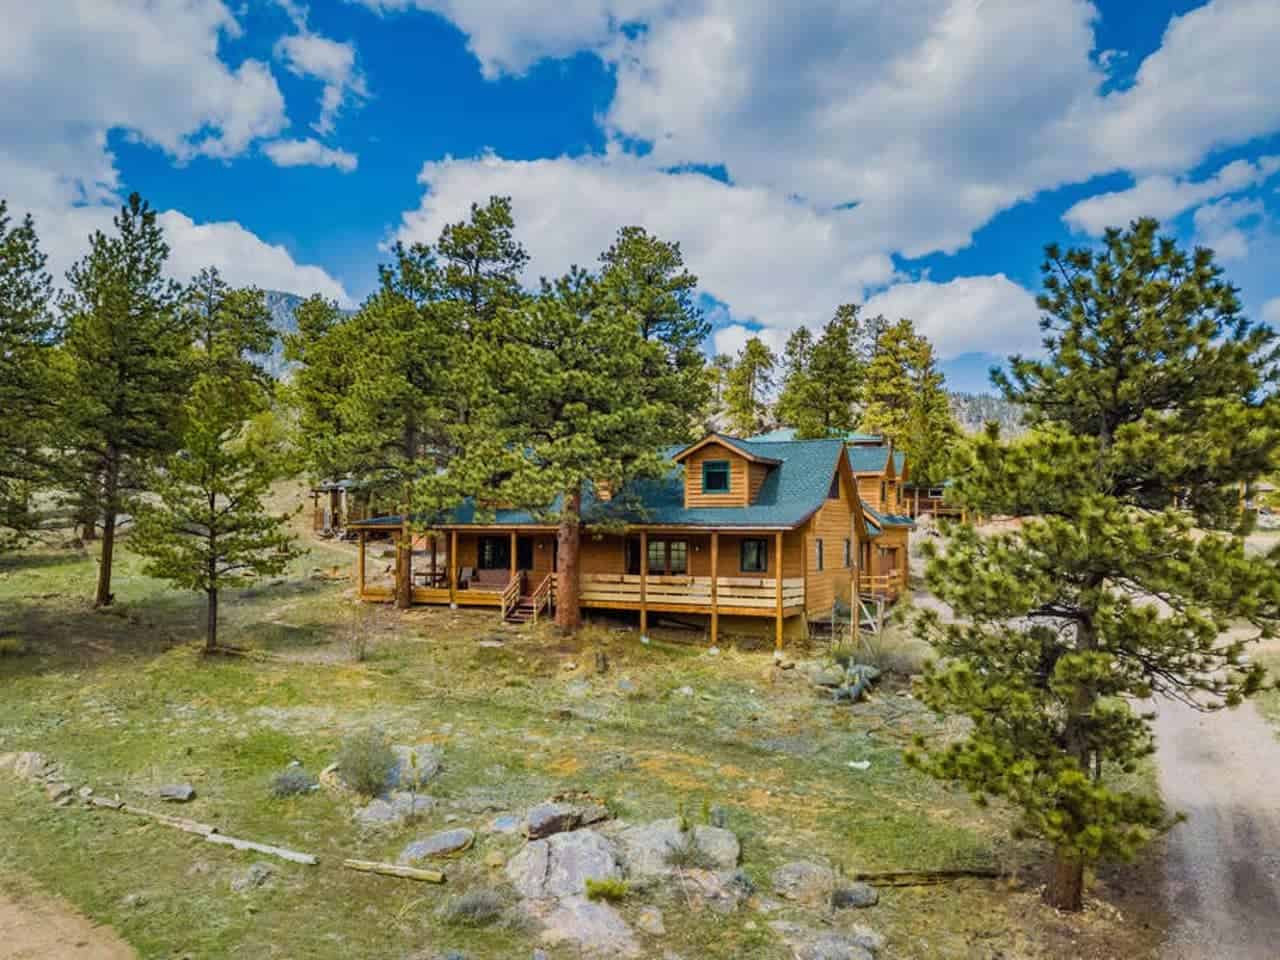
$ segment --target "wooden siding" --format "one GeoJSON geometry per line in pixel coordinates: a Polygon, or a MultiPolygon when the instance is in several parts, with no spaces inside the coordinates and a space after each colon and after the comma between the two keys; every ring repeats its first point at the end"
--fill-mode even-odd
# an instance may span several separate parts
{"type": "Polygon", "coordinates": [[[685,507],[742,507],[747,505],[750,486],[748,461],[730,449],[718,443],[711,443],[701,448],[685,459],[685,507]],[[730,490],[726,493],[702,493],[703,463],[718,460],[728,461],[730,465],[730,490]]]}
{"type": "MultiPolygon", "coordinates": [[[[841,495],[840,499],[828,499],[805,526],[805,563],[807,583],[806,610],[810,616],[829,615],[834,599],[848,604],[851,592],[852,567],[844,565],[844,544],[846,539],[853,541],[853,519],[851,477],[842,474],[840,479],[841,495]],[[824,569],[817,570],[817,542],[820,538],[823,543],[824,569]]],[[[857,548],[851,541],[851,556],[857,548]]]]}

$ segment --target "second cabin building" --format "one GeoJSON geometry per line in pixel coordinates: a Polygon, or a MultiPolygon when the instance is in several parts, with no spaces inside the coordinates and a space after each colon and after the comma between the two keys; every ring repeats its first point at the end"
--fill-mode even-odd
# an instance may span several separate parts
{"type": "MultiPolygon", "coordinates": [[[[713,643],[722,627],[739,632],[770,630],[780,647],[786,634],[804,632],[809,621],[829,618],[837,602],[847,607],[855,597],[891,602],[906,585],[909,518],[899,515],[897,495],[906,465],[888,446],[864,439],[863,448],[844,439],[797,440],[775,435],[745,440],[714,433],[685,448],[668,451],[669,470],[661,479],[636,481],[614,496],[591,490],[584,496],[579,599],[584,610],[636,611],[643,634],[654,615],[707,624],[713,643]]],[[[358,584],[362,599],[493,607],[507,620],[529,620],[550,614],[558,565],[555,522],[524,510],[498,508],[483,514],[469,501],[435,518],[390,516],[350,523],[359,538],[358,584]],[[397,547],[388,559],[369,556],[369,540],[388,535],[397,547]]]]}

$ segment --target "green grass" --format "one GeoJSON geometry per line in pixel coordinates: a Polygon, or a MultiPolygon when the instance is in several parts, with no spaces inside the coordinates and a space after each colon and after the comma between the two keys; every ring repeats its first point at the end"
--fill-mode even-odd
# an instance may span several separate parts
{"type": "MultiPolygon", "coordinates": [[[[490,612],[379,608],[368,615],[369,659],[351,663],[343,640],[352,623],[350,583],[311,580],[312,569],[351,561],[344,549],[322,545],[292,568],[282,583],[237,593],[224,602],[224,641],[271,653],[270,659],[201,657],[202,602],[143,575],[136,557],[121,551],[114,611],[96,614],[87,603],[95,566],[92,555],[42,550],[0,560],[0,636],[19,636],[28,652],[0,658],[0,750],[39,749],[57,758],[79,783],[141,801],[158,784],[189,779],[199,794],[182,812],[236,835],[315,852],[319,867],[280,864],[271,883],[250,893],[231,893],[230,881],[255,859],[116,812],[54,809],[34,788],[0,777],[0,874],[21,874],[64,896],[93,919],[112,925],[146,957],[300,956],[365,958],[460,949],[472,960],[528,956],[537,934],[520,923],[458,924],[440,906],[469,892],[503,888],[502,872],[484,865],[490,851],[512,854],[518,839],[480,833],[473,849],[446,867],[449,882],[441,889],[343,871],[343,857],[393,860],[407,841],[449,826],[483,827],[496,808],[512,811],[570,790],[590,793],[633,822],[720,805],[743,844],[743,871],[764,891],[777,865],[818,855],[849,871],[985,866],[1034,853],[1005,842],[1007,817],[977,807],[905,767],[901,752],[912,734],[936,729],[915,701],[886,692],[854,709],[826,704],[792,671],[774,686],[764,679],[771,657],[729,648],[716,658],[674,635],[642,648],[631,633],[589,628],[575,641],[531,629],[511,634],[501,649],[476,646],[498,626],[490,612]],[[374,725],[398,742],[436,742],[444,749],[444,771],[424,790],[440,802],[411,827],[364,833],[352,822],[353,800],[325,789],[283,798],[272,795],[271,779],[295,759],[314,775],[334,760],[345,737],[374,725]],[[604,677],[585,673],[596,649],[606,649],[612,668],[604,677]],[[852,772],[847,762],[865,758],[871,769],[852,772]],[[123,905],[134,892],[146,895],[143,906],[123,905]]],[[[914,892],[887,890],[870,921],[895,943],[915,943],[926,932],[932,956],[968,957],[975,937],[996,950],[1011,928],[1007,892],[980,883],[932,889],[925,909],[914,892]]],[[[786,955],[762,916],[746,909],[726,918],[712,911],[690,912],[681,890],[661,886],[625,897],[623,914],[655,902],[668,913],[662,949],[706,958],[786,955]]]]}

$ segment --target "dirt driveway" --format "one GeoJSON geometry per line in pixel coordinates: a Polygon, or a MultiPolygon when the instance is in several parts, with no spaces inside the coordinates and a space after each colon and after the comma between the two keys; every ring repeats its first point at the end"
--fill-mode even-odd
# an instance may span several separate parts
{"type": "Polygon", "coordinates": [[[0,957],[4,960],[136,960],[136,953],[109,928],[96,925],[62,900],[31,890],[21,878],[7,877],[0,887],[0,957]]]}
{"type": "Polygon", "coordinates": [[[1269,960],[1280,956],[1280,741],[1252,704],[1214,714],[1202,714],[1180,704],[1165,701],[1158,704],[1157,734],[1161,789],[1168,806],[1187,815],[1186,821],[1174,827],[1168,838],[1165,887],[1166,907],[1170,924],[1163,960],[1269,960]]]}

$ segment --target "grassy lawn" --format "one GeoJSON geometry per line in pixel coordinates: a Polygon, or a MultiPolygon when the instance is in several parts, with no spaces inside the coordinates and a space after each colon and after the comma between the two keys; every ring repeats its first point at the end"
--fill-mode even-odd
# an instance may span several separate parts
{"type": "MultiPolygon", "coordinates": [[[[394,860],[404,843],[446,826],[481,827],[494,816],[572,790],[604,799],[616,816],[637,822],[721,804],[743,844],[743,870],[765,891],[773,868],[797,858],[824,858],[848,871],[1024,865],[1038,852],[1006,841],[1006,815],[976,805],[905,768],[900,752],[913,734],[946,735],[899,686],[853,708],[825,703],[794,670],[772,674],[768,652],[726,647],[717,657],[675,633],[641,647],[632,632],[597,624],[569,642],[542,628],[503,629],[492,612],[355,607],[348,582],[317,578],[315,570],[350,565],[351,551],[317,543],[284,579],[225,598],[224,640],[271,654],[259,659],[204,658],[198,653],[201,601],[142,575],[137,557],[121,552],[112,612],[94,613],[88,603],[95,565],[91,552],[48,548],[0,560],[0,634],[21,640],[25,654],[0,656],[0,750],[37,749],[57,759],[81,783],[156,807],[146,792],[165,781],[190,780],[199,796],[179,812],[239,836],[310,851],[322,859],[317,868],[278,863],[271,883],[248,893],[231,892],[230,881],[257,859],[117,812],[52,807],[34,787],[0,777],[0,875],[29,877],[120,932],[145,957],[431,957],[455,948],[470,958],[527,958],[537,933],[516,923],[479,930],[451,927],[438,912],[443,901],[473,887],[502,887],[502,869],[488,863],[519,848],[516,838],[479,833],[475,848],[445,866],[449,882],[440,888],[343,871],[342,857],[394,860]],[[271,797],[267,781],[295,758],[314,774],[331,762],[345,734],[377,724],[400,743],[435,742],[444,750],[444,772],[428,788],[438,805],[415,825],[367,832],[352,822],[352,800],[325,790],[284,801],[271,797]],[[371,637],[367,661],[352,662],[345,645],[354,624],[371,637]],[[597,651],[608,655],[607,673],[595,672],[597,651]]],[[[938,887],[883,890],[881,905],[856,917],[886,935],[892,957],[1147,956],[1155,932],[1102,905],[1068,921],[1039,906],[1034,876],[1022,870],[1018,882],[965,881],[938,887]]],[[[641,939],[654,957],[669,949],[686,958],[789,957],[767,924],[780,914],[691,912],[677,889],[658,889],[621,904],[625,915],[654,902],[666,911],[666,937],[641,939]]],[[[1120,902],[1122,884],[1102,883],[1098,896],[1120,902]]]]}

